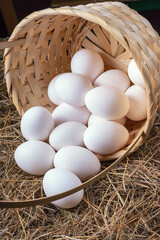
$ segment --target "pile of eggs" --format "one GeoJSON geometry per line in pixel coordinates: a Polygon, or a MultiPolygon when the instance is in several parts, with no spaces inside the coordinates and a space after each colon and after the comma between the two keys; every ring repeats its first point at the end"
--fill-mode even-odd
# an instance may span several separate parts
{"type": "MultiPolygon", "coordinates": [[[[128,75],[122,71],[117,69],[108,70],[104,72],[104,62],[99,54],[87,49],[82,49],[75,53],[71,61],[71,72],[59,74],[50,82],[48,89],[48,95],[51,101],[57,106],[54,110],[52,114],[45,108],[39,106],[33,107],[24,113],[21,122],[21,131],[24,137],[27,141],[18,146],[15,152],[15,159],[18,166],[27,173],[35,175],[44,175],[43,182],[43,188],[46,196],[49,196],[61,193],[77,186],[83,181],[97,174],[101,168],[100,162],[96,154],[106,155],[114,153],[123,147],[127,142],[129,138],[129,133],[125,125],[127,117],[134,121],[139,121],[145,119],[147,115],[147,96],[142,75],[133,59],[130,62],[128,68],[128,75]]],[[[83,197],[84,192],[83,189],[69,196],[53,202],[54,205],[64,208],[71,208],[79,204],[83,197]]]]}

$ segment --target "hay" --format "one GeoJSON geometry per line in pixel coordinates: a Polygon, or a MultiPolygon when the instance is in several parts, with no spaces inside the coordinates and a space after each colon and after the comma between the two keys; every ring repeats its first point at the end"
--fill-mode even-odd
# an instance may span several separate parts
{"type": "MultiPolygon", "coordinates": [[[[129,240],[143,239],[154,240],[160,239],[160,201],[159,197],[160,185],[160,171],[159,167],[160,153],[160,134],[159,130],[160,120],[160,113],[157,117],[149,138],[138,151],[125,159],[114,169],[107,175],[97,182],[85,190],[84,198],[80,205],[74,209],[68,210],[59,209],[51,205],[47,205],[21,209],[2,209],[0,216],[0,239],[28,239],[32,240],[41,239],[82,239],[129,240]]],[[[24,141],[19,128],[19,124],[20,118],[14,106],[8,98],[7,94],[5,81],[3,78],[3,65],[2,56],[3,52],[1,50],[0,55],[0,110],[1,108],[0,123],[1,127],[0,134],[0,198],[7,200],[25,199],[43,197],[42,182],[42,177],[36,177],[25,174],[16,166],[14,159],[14,151],[18,145],[24,141]]]]}

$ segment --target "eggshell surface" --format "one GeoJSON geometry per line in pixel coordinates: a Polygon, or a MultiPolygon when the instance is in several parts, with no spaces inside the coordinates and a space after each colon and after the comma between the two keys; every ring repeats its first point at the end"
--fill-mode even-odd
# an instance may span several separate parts
{"type": "Polygon", "coordinates": [[[64,122],[72,121],[76,121],[81,123],[85,125],[87,122],[89,118],[90,114],[89,110],[84,106],[80,107],[76,107],[63,103],[57,107],[56,108],[53,112],[52,114],[53,120],[54,118],[55,126],[56,126],[64,122]]]}
{"type": "Polygon", "coordinates": [[[77,73],[85,76],[89,78],[91,80],[92,84],[98,76],[104,71],[104,63],[102,57],[96,52],[92,51],[88,49],[84,49],[77,51],[72,58],[71,63],[71,69],[73,73],[77,73]]]}
{"type": "Polygon", "coordinates": [[[97,156],[87,149],[79,146],[68,146],[59,150],[56,154],[54,160],[54,166],[57,168],[61,168],[72,172],[78,176],[81,180],[87,179],[92,176],[96,175],[100,170],[101,166],[99,159],[98,160],[97,156]]]}
{"type": "Polygon", "coordinates": [[[129,137],[129,133],[127,129],[125,127],[118,123],[111,121],[105,121],[107,122],[96,123],[88,127],[84,134],[84,141],[85,145],[89,150],[99,154],[105,155],[113,153],[117,151],[124,146],[127,142],[129,137]]]}
{"type": "Polygon", "coordinates": [[[49,137],[49,142],[52,147],[57,151],[62,148],[66,146],[72,145],[83,146],[84,146],[83,137],[84,133],[87,128],[86,126],[81,123],[77,122],[64,122],[56,127],[51,133],[49,137]]]}
{"type": "MultiPolygon", "coordinates": [[[[88,122],[88,126],[89,126],[96,123],[101,122],[106,122],[107,120],[103,118],[100,118],[92,114],[91,115],[89,118],[88,122]]],[[[126,122],[126,117],[124,116],[125,117],[115,120],[114,121],[124,126],[126,122]]]]}
{"type": "MultiPolygon", "coordinates": [[[[73,173],[62,169],[55,168],[50,170],[44,175],[43,182],[43,189],[47,197],[53,195],[59,194],[71,189],[80,185],[81,183],[80,179],[73,173]]],[[[83,197],[84,192],[83,188],[82,190],[63,198],[59,200],[53,201],[52,204],[54,204],[56,206],[67,209],[72,208],[78,205],[81,201],[83,197]]]]}
{"type": "Polygon", "coordinates": [[[133,60],[135,59],[132,59],[129,64],[128,67],[128,74],[130,79],[134,84],[139,86],[143,88],[145,88],[144,80],[142,75],[135,61],[133,60]]]}
{"type": "Polygon", "coordinates": [[[49,169],[53,168],[53,162],[55,154],[55,152],[53,148],[48,144],[44,142],[35,140],[31,140],[23,143],[20,145],[18,147],[15,152],[15,160],[18,166],[24,171],[30,174],[37,175],[42,175],[46,173],[49,169]]]}
{"type": "Polygon", "coordinates": [[[127,117],[132,120],[134,121],[138,121],[146,119],[147,115],[147,94],[145,89],[140,87],[136,85],[134,85],[127,89],[126,94],[130,102],[130,106],[129,111],[127,114],[127,117]]]}
{"type": "Polygon", "coordinates": [[[68,104],[70,105],[77,106],[77,107],[85,105],[84,99],[87,92],[93,88],[93,87],[90,81],[87,77],[74,73],[64,73],[59,76],[55,83],[55,90],[57,95],[63,102],[68,104]]]}
{"type": "Polygon", "coordinates": [[[39,106],[35,106],[26,111],[23,116],[21,120],[21,126],[20,124],[21,130],[21,131],[25,139],[30,140],[40,140],[45,141],[48,137],[51,131],[53,130],[54,126],[54,122],[53,118],[51,114],[46,108],[39,106]]]}
{"type": "Polygon", "coordinates": [[[129,101],[127,97],[122,91],[117,88],[108,86],[109,87],[100,86],[91,90],[86,94],[85,99],[86,106],[92,114],[102,118],[106,118],[108,120],[114,120],[119,119],[125,116],[127,113],[129,109],[129,101]]]}
{"type": "Polygon", "coordinates": [[[49,82],[48,91],[48,96],[52,103],[55,103],[53,104],[58,105],[62,103],[62,102],[58,97],[56,93],[55,87],[55,83],[57,79],[61,74],[58,75],[52,79],[50,83],[49,82]]]}
{"type": "Polygon", "coordinates": [[[116,69],[111,69],[101,74],[96,80],[94,84],[94,87],[103,86],[110,86],[119,88],[121,91],[125,92],[128,87],[130,86],[130,82],[129,78],[126,73],[120,70],[116,69]]]}

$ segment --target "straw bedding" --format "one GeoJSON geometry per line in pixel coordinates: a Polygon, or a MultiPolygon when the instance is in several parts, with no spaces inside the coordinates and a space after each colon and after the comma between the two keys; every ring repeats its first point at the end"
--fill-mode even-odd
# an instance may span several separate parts
{"type": "MultiPolygon", "coordinates": [[[[85,190],[84,198],[80,205],[74,209],[68,210],[59,209],[50,204],[48,205],[19,209],[2,209],[0,216],[0,239],[58,239],[80,239],[131,240],[141,239],[156,240],[160,239],[160,166],[159,162],[160,158],[160,133],[159,129],[160,121],[160,114],[157,114],[156,120],[149,137],[145,143],[140,147],[138,151],[123,160],[116,168],[112,170],[105,176],[85,190]]],[[[14,106],[8,98],[5,81],[3,77],[3,64],[2,57],[3,53],[1,50],[0,55],[0,123],[1,127],[0,134],[0,198],[4,200],[31,199],[44,196],[42,188],[42,177],[36,177],[25,174],[16,166],[14,159],[14,151],[18,145],[24,141],[19,128],[20,118],[14,106]]]]}

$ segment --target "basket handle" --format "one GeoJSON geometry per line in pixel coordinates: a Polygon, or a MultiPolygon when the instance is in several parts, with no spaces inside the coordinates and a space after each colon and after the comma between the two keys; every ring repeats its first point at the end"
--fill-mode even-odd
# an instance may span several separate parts
{"type": "Polygon", "coordinates": [[[83,183],[77,187],[76,187],[65,192],[48,197],[41,198],[28,200],[20,201],[0,201],[0,208],[21,208],[34,206],[42,204],[46,204],[56,200],[58,200],[65,197],[70,195],[78,191],[87,187],[92,184],[106,174],[119,163],[121,162],[121,160],[125,158],[131,150],[141,138],[146,138],[146,133],[145,135],[144,130],[141,130],[137,137],[136,137],[130,145],[126,152],[110,165],[104,170],[95,176],[88,180],[83,183]]]}

